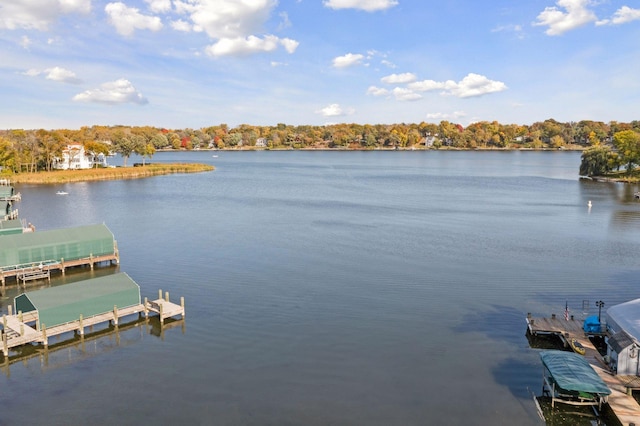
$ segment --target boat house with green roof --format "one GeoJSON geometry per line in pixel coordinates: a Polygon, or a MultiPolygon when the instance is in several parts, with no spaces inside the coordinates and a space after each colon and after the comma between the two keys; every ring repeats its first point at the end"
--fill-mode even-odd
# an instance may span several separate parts
{"type": "Polygon", "coordinates": [[[4,287],[7,276],[19,279],[26,280],[33,276],[41,278],[43,273],[48,274],[52,270],[61,270],[63,274],[67,267],[87,265],[93,268],[94,264],[101,262],[119,262],[119,256],[116,242],[113,233],[103,224],[61,229],[5,235],[0,235],[0,281],[4,287]]]}
{"type": "Polygon", "coordinates": [[[114,306],[119,310],[141,305],[140,287],[125,272],[110,275],[24,293],[17,296],[14,300],[14,306],[15,312],[21,312],[25,315],[32,313],[37,313],[37,323],[45,324],[47,328],[52,328],[75,321],[82,317],[87,320],[98,315],[113,312],[114,306]]]}

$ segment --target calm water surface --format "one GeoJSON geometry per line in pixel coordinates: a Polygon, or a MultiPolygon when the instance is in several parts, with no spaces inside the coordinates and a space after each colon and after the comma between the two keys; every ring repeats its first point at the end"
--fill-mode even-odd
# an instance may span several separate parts
{"type": "MultiPolygon", "coordinates": [[[[42,230],[105,222],[114,234],[122,256],[119,268],[140,284],[142,296],[155,297],[161,288],[174,298],[186,297],[186,322],[160,333],[157,327],[141,325],[25,361],[11,364],[0,377],[0,424],[71,424],[136,424],[295,425],[485,425],[540,424],[530,395],[541,393],[541,365],[537,350],[529,348],[524,319],[528,311],[536,315],[562,314],[566,300],[575,316],[583,317],[583,299],[593,314],[596,299],[609,306],[637,297],[640,242],[640,204],[632,199],[636,186],[579,181],[580,154],[571,152],[218,152],[156,153],[153,162],[189,161],[215,164],[215,172],[124,181],[82,183],[51,186],[21,185],[20,215],[42,230]],[[54,195],[59,188],[70,192],[64,197],[54,195]]],[[[53,281],[56,286],[91,274],[77,272],[53,281]]],[[[116,267],[99,269],[96,274],[112,273],[116,267]]]]}

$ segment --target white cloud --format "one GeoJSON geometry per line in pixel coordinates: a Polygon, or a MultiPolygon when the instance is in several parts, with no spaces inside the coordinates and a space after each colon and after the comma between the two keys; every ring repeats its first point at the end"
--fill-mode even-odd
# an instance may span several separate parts
{"type": "Polygon", "coordinates": [[[466,115],[466,113],[462,111],[456,111],[452,113],[444,113],[440,112],[434,113],[428,113],[426,116],[427,119],[438,120],[442,121],[443,120],[455,119],[463,117],[467,116],[466,115]]]}
{"type": "Polygon", "coordinates": [[[507,88],[506,84],[502,82],[490,80],[484,76],[472,73],[470,73],[448,91],[452,94],[457,97],[463,98],[481,96],[485,94],[498,92],[506,90],[507,88]]]}
{"type": "Polygon", "coordinates": [[[249,1],[225,0],[177,0],[173,2],[178,13],[188,15],[194,25],[206,32],[208,36],[214,39],[234,39],[251,35],[261,31],[263,25],[269,18],[272,11],[277,6],[277,0],[253,0],[249,1]]]}
{"type": "Polygon", "coordinates": [[[42,75],[48,80],[67,83],[72,84],[78,84],[82,82],[76,75],[75,73],[69,70],[59,67],[52,67],[54,68],[49,68],[42,71],[35,69],[29,69],[21,74],[31,77],[36,77],[42,75]]]}
{"type": "Polygon", "coordinates": [[[170,24],[173,29],[177,31],[188,32],[192,31],[192,26],[187,22],[180,19],[176,21],[172,21],[170,24]]]}
{"type": "Polygon", "coordinates": [[[30,46],[32,43],[31,39],[27,36],[25,35],[21,37],[20,46],[27,50],[28,50],[30,46]]]}
{"type": "Polygon", "coordinates": [[[263,38],[251,35],[245,38],[241,37],[233,38],[223,38],[205,49],[207,54],[215,57],[233,55],[246,55],[261,52],[270,52],[276,50],[279,46],[283,46],[288,53],[293,53],[298,46],[298,42],[287,38],[281,39],[273,35],[268,35],[263,38]]]}
{"type": "Polygon", "coordinates": [[[11,30],[20,29],[45,31],[49,29],[50,25],[63,15],[67,14],[76,13],[87,14],[91,8],[91,0],[31,0],[29,1],[2,1],[0,19],[0,29],[7,29],[11,30]]]}
{"type": "Polygon", "coordinates": [[[364,57],[362,54],[355,54],[349,53],[342,56],[335,57],[333,60],[333,66],[337,68],[343,68],[361,64],[364,57]]]}
{"type": "Polygon", "coordinates": [[[386,96],[390,95],[390,91],[388,89],[376,87],[377,86],[370,86],[367,91],[366,93],[373,96],[386,96]]]}
{"type": "Polygon", "coordinates": [[[410,83],[416,80],[416,76],[412,73],[404,73],[400,74],[393,74],[383,77],[381,81],[388,84],[401,84],[410,83]]]}
{"type": "Polygon", "coordinates": [[[393,63],[385,59],[381,61],[381,63],[389,68],[393,69],[396,68],[396,65],[393,63]]]}
{"type": "Polygon", "coordinates": [[[45,79],[61,82],[73,84],[78,84],[82,81],[77,77],[75,73],[69,70],[59,67],[54,67],[45,70],[46,75],[45,79]]]}
{"type": "Polygon", "coordinates": [[[421,99],[423,96],[407,88],[397,87],[393,89],[393,94],[396,99],[400,101],[415,101],[421,99]]]}
{"type": "Polygon", "coordinates": [[[141,14],[137,8],[131,8],[120,2],[108,3],[105,7],[105,11],[109,17],[110,23],[115,27],[117,32],[124,36],[129,36],[133,34],[135,30],[140,30],[147,29],[153,31],[159,31],[162,27],[162,23],[159,17],[149,16],[141,14]]]}
{"type": "Polygon", "coordinates": [[[35,77],[41,74],[41,71],[34,69],[30,69],[26,71],[21,74],[31,77],[35,77]]]}
{"type": "Polygon", "coordinates": [[[571,30],[575,29],[588,23],[597,21],[596,14],[587,8],[591,3],[591,0],[558,0],[556,3],[558,7],[565,9],[566,12],[561,10],[557,7],[547,7],[538,15],[537,20],[533,25],[540,26],[549,26],[545,33],[550,36],[559,35],[571,30]]]}
{"type": "Polygon", "coordinates": [[[149,6],[149,10],[150,10],[155,13],[167,13],[171,11],[171,0],[145,0],[145,1],[149,6]]]}
{"type": "Polygon", "coordinates": [[[470,73],[457,83],[452,80],[448,80],[443,82],[439,82],[432,80],[426,80],[409,84],[408,88],[415,91],[421,91],[442,90],[442,94],[455,96],[461,98],[473,97],[480,96],[485,94],[503,91],[508,88],[504,82],[490,80],[486,77],[475,73],[470,73]]]}
{"type": "Polygon", "coordinates": [[[315,112],[327,117],[331,117],[348,115],[353,114],[354,111],[351,109],[344,110],[339,104],[331,104],[315,112]]]}
{"type": "Polygon", "coordinates": [[[280,44],[284,47],[287,52],[291,54],[295,52],[295,51],[299,45],[299,42],[288,38],[283,38],[281,39],[280,40],[280,44]]]}
{"type": "Polygon", "coordinates": [[[132,83],[125,79],[120,79],[115,81],[102,84],[99,88],[88,90],[78,94],[73,97],[74,101],[103,103],[106,104],[121,104],[126,103],[145,104],[149,101],[132,85],[132,83]]]}
{"type": "Polygon", "coordinates": [[[282,20],[280,24],[278,26],[278,30],[280,31],[292,26],[292,24],[290,20],[289,19],[287,12],[281,12],[280,11],[279,16],[282,20]]]}
{"type": "Polygon", "coordinates": [[[618,25],[623,24],[637,20],[640,20],[640,9],[633,9],[627,6],[624,6],[617,10],[611,19],[607,19],[603,20],[597,22],[597,25],[618,25]]]}
{"type": "Polygon", "coordinates": [[[325,7],[336,9],[358,9],[370,12],[389,9],[397,5],[399,1],[393,0],[324,0],[323,3],[325,7]]]}

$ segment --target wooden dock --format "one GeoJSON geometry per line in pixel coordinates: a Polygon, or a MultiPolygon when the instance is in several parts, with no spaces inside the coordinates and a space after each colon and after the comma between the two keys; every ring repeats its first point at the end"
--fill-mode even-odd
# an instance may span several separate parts
{"type": "Polygon", "coordinates": [[[640,406],[631,394],[633,389],[638,389],[640,382],[626,376],[615,376],[582,328],[582,321],[576,320],[572,317],[568,320],[554,316],[550,318],[534,318],[528,315],[526,319],[528,330],[532,335],[557,335],[567,348],[571,339],[576,339],[585,349],[585,358],[612,392],[608,397],[607,403],[621,424],[625,426],[629,425],[640,424],[640,406]]]}
{"type": "Polygon", "coordinates": [[[15,277],[18,282],[22,281],[23,286],[28,281],[39,279],[50,279],[51,271],[60,271],[64,276],[68,268],[80,266],[88,266],[93,270],[95,265],[104,262],[119,264],[119,252],[116,245],[115,253],[99,256],[95,256],[91,255],[85,258],[70,260],[61,259],[59,262],[55,260],[18,265],[10,268],[0,269],[0,284],[5,287],[7,278],[15,277]]]}
{"type": "Polygon", "coordinates": [[[9,350],[16,347],[34,343],[44,344],[44,348],[48,347],[48,338],[70,332],[78,333],[83,336],[86,328],[103,323],[109,323],[117,326],[120,318],[135,314],[144,315],[146,319],[152,313],[158,315],[162,325],[165,319],[179,316],[184,319],[185,315],[184,298],[181,298],[180,304],[170,303],[168,292],[163,299],[161,289],[159,293],[160,297],[153,301],[149,301],[145,298],[144,303],[120,309],[116,307],[112,311],[85,318],[81,316],[74,321],[48,328],[39,322],[37,310],[26,314],[20,313],[13,315],[9,306],[9,315],[2,315],[2,324],[3,328],[1,332],[2,350],[5,357],[9,357],[9,350]]]}

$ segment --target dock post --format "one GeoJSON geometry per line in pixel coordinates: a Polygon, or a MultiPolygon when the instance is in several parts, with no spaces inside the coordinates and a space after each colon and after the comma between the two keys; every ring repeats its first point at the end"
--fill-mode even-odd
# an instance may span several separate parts
{"type": "Polygon", "coordinates": [[[7,327],[7,324],[6,315],[3,315],[3,328],[6,334],[7,327]]]}
{"type": "Polygon", "coordinates": [[[114,305],[113,311],[114,317],[114,325],[117,326],[118,326],[118,311],[117,306],[114,305]]]}
{"type": "Polygon", "coordinates": [[[89,257],[90,261],[90,270],[93,270],[94,268],[93,256],[91,252],[89,257]]]}
{"type": "Polygon", "coordinates": [[[61,270],[62,275],[63,275],[64,277],[65,273],[64,258],[61,258],[60,264],[61,270]]]}
{"type": "Polygon", "coordinates": [[[13,313],[13,307],[10,303],[7,307],[8,311],[8,314],[11,316],[13,313]]]}
{"type": "Polygon", "coordinates": [[[148,318],[148,299],[146,296],[144,299],[144,314],[145,318],[148,318]]]}
{"type": "Polygon", "coordinates": [[[42,335],[43,343],[45,348],[48,348],[48,340],[46,330],[46,326],[43,322],[42,327],[42,335]]]}
{"type": "Polygon", "coordinates": [[[158,299],[162,299],[163,298],[162,294],[162,290],[160,289],[159,288],[158,295],[158,299]]]}
{"type": "Polygon", "coordinates": [[[185,316],[185,308],[184,297],[182,296],[181,295],[180,302],[182,309],[182,317],[184,320],[185,316]]]}
{"type": "Polygon", "coordinates": [[[165,292],[165,299],[168,303],[169,301],[169,292],[167,292],[169,291],[165,292]]]}
{"type": "Polygon", "coordinates": [[[80,314],[79,319],[79,332],[81,336],[84,336],[83,316],[84,315],[80,314]]]}
{"type": "Polygon", "coordinates": [[[8,357],[8,346],[7,337],[6,333],[3,333],[2,336],[3,349],[3,353],[5,357],[8,357]]]}
{"type": "Polygon", "coordinates": [[[159,305],[159,311],[160,323],[162,327],[164,321],[163,312],[163,305],[161,302],[159,305]]]}

